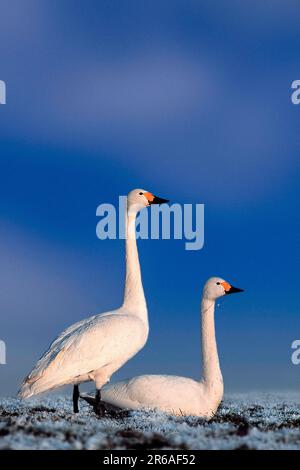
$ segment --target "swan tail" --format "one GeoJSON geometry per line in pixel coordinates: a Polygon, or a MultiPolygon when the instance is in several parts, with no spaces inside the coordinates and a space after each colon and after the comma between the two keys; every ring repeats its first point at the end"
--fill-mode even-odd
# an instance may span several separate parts
{"type": "Polygon", "coordinates": [[[52,379],[47,379],[41,375],[37,377],[31,377],[33,378],[28,377],[24,380],[18,392],[18,398],[23,399],[29,398],[36,395],[52,390],[61,386],[65,384],[65,382],[61,383],[56,380],[52,379]]]}
{"type": "Polygon", "coordinates": [[[19,398],[27,398],[59,387],[68,383],[66,380],[62,380],[62,376],[59,373],[59,368],[61,364],[61,359],[64,354],[64,349],[58,352],[50,350],[37,362],[36,365],[29,375],[23,380],[18,395],[19,398]]]}

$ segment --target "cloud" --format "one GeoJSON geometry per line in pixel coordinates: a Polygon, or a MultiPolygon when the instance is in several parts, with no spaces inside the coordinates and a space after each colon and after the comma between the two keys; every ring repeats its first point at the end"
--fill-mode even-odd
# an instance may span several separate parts
{"type": "MultiPolygon", "coordinates": [[[[183,4],[175,2],[170,9],[154,8],[140,12],[142,24],[148,14],[149,21],[155,23],[157,16],[161,17],[160,27],[154,28],[151,36],[142,34],[139,23],[135,31],[139,33],[139,42],[132,41],[123,48],[119,34],[130,38],[129,23],[111,11],[108,17],[108,26],[97,27],[105,23],[107,12],[97,11],[97,20],[92,22],[92,36],[87,26],[93,11],[88,10],[82,20],[76,7],[70,11],[65,7],[53,8],[44,4],[35,10],[35,2],[30,2],[26,11],[20,5],[20,15],[12,12],[8,3],[4,17],[13,28],[6,33],[10,47],[24,50],[17,60],[6,51],[3,56],[5,66],[13,70],[12,76],[8,83],[8,103],[1,128],[2,136],[12,139],[81,151],[83,164],[89,158],[103,159],[103,154],[109,155],[115,163],[127,168],[132,177],[141,180],[149,175],[150,185],[167,183],[172,187],[180,176],[186,183],[183,190],[189,195],[195,194],[195,188],[200,181],[203,192],[212,200],[219,201],[220,194],[230,200],[248,201],[276,191],[286,182],[289,174],[295,167],[295,143],[287,139],[289,125],[285,120],[285,103],[278,93],[285,85],[287,97],[289,84],[278,73],[282,64],[271,57],[266,71],[259,52],[258,58],[253,51],[250,62],[243,48],[249,45],[243,33],[238,35],[231,20],[236,20],[241,32],[244,28],[255,38],[258,33],[254,26],[255,14],[259,12],[268,24],[276,24],[282,11],[285,26],[293,26],[292,7],[284,8],[275,0],[272,11],[255,0],[250,10],[237,1],[231,6],[230,17],[223,15],[226,2],[221,2],[218,8],[210,4],[200,8],[196,2],[187,3],[188,18],[193,17],[200,26],[204,16],[220,35],[227,23],[227,34],[221,44],[218,38],[213,38],[178,15],[183,4]],[[79,33],[74,35],[72,45],[66,26],[79,33]],[[22,28],[18,28],[22,12],[26,17],[22,28]],[[250,181],[255,190],[254,196],[247,188],[250,181]],[[57,24],[58,34],[53,31],[52,24],[57,24]],[[264,176],[272,172],[272,182],[264,176]]],[[[271,36],[278,40],[279,36],[274,29],[271,36]]]]}
{"type": "MultiPolygon", "coordinates": [[[[226,0],[220,0],[217,5],[211,2],[199,6],[198,2],[191,2],[191,8],[196,13],[201,9],[204,16],[212,18],[223,25],[231,25],[231,32],[235,33],[237,29],[242,30],[244,34],[255,36],[255,35],[266,36],[276,36],[281,33],[287,33],[292,32],[294,28],[297,29],[297,16],[299,5],[298,0],[290,0],[284,3],[280,0],[265,1],[257,0],[250,0],[242,2],[238,0],[232,0],[230,3],[226,0]]],[[[226,33],[231,33],[226,27],[226,33]]]]}
{"type": "MultiPolygon", "coordinates": [[[[95,62],[91,64],[83,64],[75,77],[69,74],[70,87],[66,90],[57,90],[56,98],[62,103],[67,92],[67,102],[70,106],[69,110],[70,116],[77,116],[80,110],[84,118],[97,120],[101,131],[101,124],[105,123],[124,128],[135,126],[160,124],[161,119],[167,118],[172,120],[176,118],[177,113],[187,114],[205,104],[207,95],[211,91],[212,79],[205,68],[197,61],[189,60],[187,56],[173,55],[162,55],[158,52],[152,51],[144,56],[137,56],[126,62],[118,61],[100,65],[95,62]]],[[[60,84],[67,84],[68,80],[61,79],[60,84]]]]}
{"type": "Polygon", "coordinates": [[[71,58],[61,67],[51,69],[51,80],[44,72],[41,76],[28,77],[27,81],[29,85],[27,95],[18,97],[24,105],[15,117],[11,114],[5,130],[10,134],[18,128],[18,134],[29,136],[36,140],[66,143],[94,142],[99,143],[103,140],[125,139],[139,132],[148,133],[159,132],[161,124],[171,126],[180,120],[187,119],[195,112],[205,114],[214,88],[216,76],[206,63],[190,57],[184,52],[172,51],[168,54],[163,54],[158,50],[149,50],[143,55],[139,52],[124,60],[120,57],[103,61],[93,58],[71,58]]]}
{"type": "Polygon", "coordinates": [[[46,37],[47,24],[49,25],[47,18],[47,11],[46,4],[37,0],[26,0],[26,3],[22,0],[1,0],[0,33],[0,50],[4,55],[9,54],[11,63],[18,63],[22,62],[22,57],[12,55],[12,52],[21,52],[21,49],[27,56],[26,47],[34,46],[36,41],[46,37]]]}

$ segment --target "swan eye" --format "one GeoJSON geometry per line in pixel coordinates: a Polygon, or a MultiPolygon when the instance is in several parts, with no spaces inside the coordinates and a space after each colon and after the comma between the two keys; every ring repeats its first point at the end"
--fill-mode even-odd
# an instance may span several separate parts
{"type": "Polygon", "coordinates": [[[139,195],[143,195],[142,191],[141,193],[140,191],[139,195]]]}
{"type": "Polygon", "coordinates": [[[220,285],[220,282],[215,283],[218,285],[220,285]]]}

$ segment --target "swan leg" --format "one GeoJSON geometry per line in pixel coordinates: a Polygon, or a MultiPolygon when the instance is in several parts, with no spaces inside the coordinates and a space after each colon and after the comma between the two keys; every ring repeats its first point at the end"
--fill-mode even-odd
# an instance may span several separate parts
{"type": "Polygon", "coordinates": [[[95,399],[94,408],[94,412],[100,417],[104,417],[105,413],[105,407],[101,401],[101,391],[100,389],[96,389],[95,399]]]}
{"type": "Polygon", "coordinates": [[[78,413],[79,412],[78,401],[80,396],[79,391],[79,387],[78,385],[74,385],[73,390],[73,411],[74,413],[78,413]]]}

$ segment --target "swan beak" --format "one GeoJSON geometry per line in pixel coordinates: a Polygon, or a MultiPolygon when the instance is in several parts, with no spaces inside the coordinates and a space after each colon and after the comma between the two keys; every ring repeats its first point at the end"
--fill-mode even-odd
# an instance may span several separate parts
{"type": "Polygon", "coordinates": [[[155,204],[160,204],[167,203],[170,201],[167,199],[162,198],[155,196],[154,195],[154,199],[150,202],[149,200],[149,203],[150,205],[155,204]]]}
{"type": "Polygon", "coordinates": [[[152,194],[148,192],[149,193],[144,193],[144,196],[147,198],[149,205],[156,204],[161,204],[169,202],[169,200],[167,199],[165,199],[155,196],[152,194]]]}
{"type": "Polygon", "coordinates": [[[241,289],[230,285],[229,289],[227,289],[225,290],[225,294],[227,295],[240,292],[244,292],[244,289],[241,289]]]}

